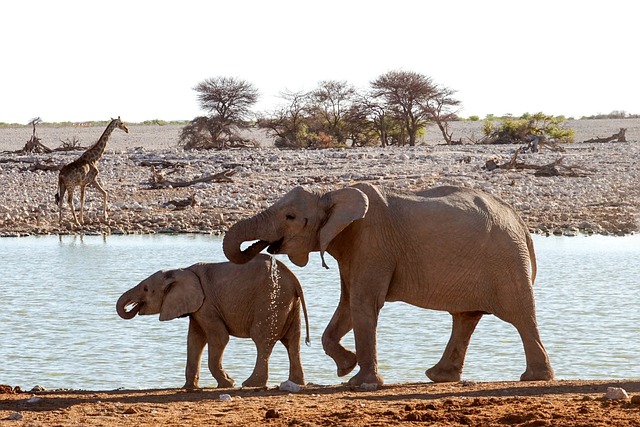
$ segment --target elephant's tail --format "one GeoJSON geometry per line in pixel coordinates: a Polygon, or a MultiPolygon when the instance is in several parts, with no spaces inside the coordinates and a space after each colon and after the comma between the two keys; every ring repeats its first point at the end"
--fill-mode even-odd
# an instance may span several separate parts
{"type": "Polygon", "coordinates": [[[535,252],[531,235],[528,230],[525,230],[526,238],[527,245],[531,264],[531,286],[535,281],[537,270],[537,264],[535,252]]]}
{"type": "Polygon", "coordinates": [[[306,304],[303,291],[300,283],[296,279],[296,290],[300,299],[301,305],[302,305],[303,313],[305,321],[306,331],[305,343],[308,347],[311,343],[310,338],[310,331],[306,304]]]}

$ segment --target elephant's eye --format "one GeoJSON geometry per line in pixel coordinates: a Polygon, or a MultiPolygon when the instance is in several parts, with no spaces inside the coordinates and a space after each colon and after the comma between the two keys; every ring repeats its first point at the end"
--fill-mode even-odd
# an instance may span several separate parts
{"type": "Polygon", "coordinates": [[[286,214],[286,219],[289,220],[295,220],[296,216],[295,218],[295,215],[291,214],[286,214]]]}
{"type": "Polygon", "coordinates": [[[144,292],[148,292],[148,286],[145,285],[143,288],[143,290],[144,292]]]}

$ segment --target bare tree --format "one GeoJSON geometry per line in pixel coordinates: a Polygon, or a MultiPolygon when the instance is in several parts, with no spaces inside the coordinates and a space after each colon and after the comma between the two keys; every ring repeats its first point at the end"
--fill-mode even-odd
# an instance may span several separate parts
{"type": "Polygon", "coordinates": [[[438,93],[438,89],[429,77],[414,72],[402,71],[391,71],[380,76],[371,83],[374,97],[383,99],[388,109],[393,111],[402,121],[409,139],[409,145],[414,146],[416,142],[418,131],[426,126],[430,118],[429,112],[422,107],[438,93]]]}
{"type": "Polygon", "coordinates": [[[194,89],[197,93],[197,98],[202,109],[208,111],[208,115],[195,118],[191,123],[183,128],[179,143],[186,148],[224,148],[225,146],[241,144],[246,141],[239,135],[239,129],[247,128],[251,107],[256,103],[259,96],[258,90],[249,82],[231,77],[218,77],[207,79],[197,84],[194,89]]]}
{"type": "Polygon", "coordinates": [[[431,97],[427,99],[423,107],[427,113],[436,124],[440,130],[447,145],[453,144],[452,134],[449,130],[448,126],[449,122],[458,119],[456,107],[460,106],[460,101],[452,97],[456,92],[455,90],[442,86],[438,86],[435,93],[431,97]]]}
{"type": "Polygon", "coordinates": [[[52,150],[44,145],[41,141],[36,132],[36,126],[44,121],[39,117],[34,117],[29,123],[32,127],[32,135],[23,148],[20,152],[29,153],[50,153],[52,150]]]}
{"type": "Polygon", "coordinates": [[[270,115],[264,114],[258,118],[257,123],[258,127],[266,130],[267,134],[276,139],[275,143],[277,147],[299,148],[308,146],[304,136],[306,129],[306,112],[307,108],[308,94],[301,92],[294,92],[284,91],[279,96],[288,103],[278,107],[270,115]]]}

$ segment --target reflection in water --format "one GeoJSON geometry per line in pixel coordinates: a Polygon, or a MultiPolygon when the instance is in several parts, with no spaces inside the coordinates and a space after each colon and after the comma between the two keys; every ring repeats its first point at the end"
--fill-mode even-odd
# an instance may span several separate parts
{"type": "MultiPolygon", "coordinates": [[[[76,236],[0,238],[0,257],[3,261],[0,289],[0,382],[28,388],[35,386],[92,389],[180,387],[184,382],[188,319],[159,322],[156,316],[143,316],[127,322],[117,316],[114,305],[119,295],[157,270],[185,267],[196,262],[224,262],[220,238],[200,235],[76,236]]],[[[569,238],[534,237],[539,269],[535,286],[540,330],[558,379],[640,379],[640,311],[637,306],[640,295],[640,235],[621,238],[596,236],[569,238]]],[[[424,310],[401,303],[387,303],[381,313],[378,335],[379,366],[387,383],[427,381],[424,371],[438,361],[449,337],[451,320],[447,313],[424,310]]],[[[332,360],[322,351],[321,336],[337,304],[340,290],[337,265],[328,258],[330,270],[321,269],[319,255],[313,255],[307,268],[297,268],[280,256],[298,277],[303,285],[309,312],[312,347],[301,346],[306,379],[317,384],[336,384],[348,378],[337,378],[332,360]]],[[[472,381],[517,380],[525,366],[522,344],[514,327],[491,316],[484,316],[472,338],[463,377],[472,381]]],[[[225,353],[224,366],[239,383],[250,375],[256,357],[252,341],[232,338],[225,353]]],[[[270,362],[270,384],[278,384],[288,377],[288,359],[283,345],[277,344],[270,362]]],[[[205,354],[200,385],[216,386],[208,373],[205,354]]],[[[347,347],[353,348],[352,333],[343,339],[347,347]]]]}

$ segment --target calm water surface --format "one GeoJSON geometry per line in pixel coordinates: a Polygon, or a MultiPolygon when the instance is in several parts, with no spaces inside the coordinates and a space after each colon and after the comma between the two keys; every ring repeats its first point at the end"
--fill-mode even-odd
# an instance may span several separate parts
{"type": "MultiPolygon", "coordinates": [[[[184,381],[188,319],[159,322],[157,316],[140,316],[128,321],[118,318],[114,305],[120,294],[159,269],[185,267],[198,261],[224,261],[219,237],[195,235],[156,236],[56,236],[0,239],[0,382],[28,389],[35,386],[97,390],[124,388],[158,388],[181,387],[184,381]]],[[[534,237],[539,267],[535,286],[539,327],[558,379],[640,379],[640,235],[625,237],[534,237]]],[[[438,361],[450,334],[450,316],[446,313],[420,309],[401,303],[387,303],[381,312],[378,334],[380,371],[387,383],[428,381],[423,371],[438,361]]],[[[321,335],[339,299],[338,266],[328,258],[330,270],[321,269],[319,255],[315,252],[306,268],[297,268],[280,256],[296,273],[304,287],[311,323],[311,347],[302,346],[302,357],[307,381],[319,384],[337,384],[349,377],[337,378],[333,362],[322,350],[321,335]]],[[[525,367],[524,354],[516,329],[492,316],[484,316],[472,338],[463,378],[476,381],[517,380],[525,367]]],[[[250,340],[232,338],[224,355],[224,366],[240,385],[252,372],[256,352],[250,340]]],[[[270,386],[287,379],[288,363],[284,346],[277,344],[270,365],[270,386]]],[[[211,387],[216,384],[208,371],[204,354],[200,386],[211,387]]],[[[353,349],[353,334],[344,338],[345,345],[353,349]]]]}

